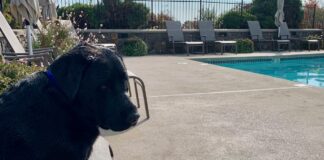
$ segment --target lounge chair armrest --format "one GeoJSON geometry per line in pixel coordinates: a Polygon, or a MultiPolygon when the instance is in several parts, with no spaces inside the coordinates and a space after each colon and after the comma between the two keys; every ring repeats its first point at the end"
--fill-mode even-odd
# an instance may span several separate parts
{"type": "MultiPolygon", "coordinates": [[[[1,54],[4,54],[2,55],[9,56],[16,56],[25,55],[29,55],[29,53],[28,52],[22,53],[7,52],[5,52],[1,54]]],[[[52,52],[49,50],[35,50],[37,51],[33,50],[33,54],[35,55],[36,53],[36,55],[41,54],[49,54],[52,52]]]]}
{"type": "Polygon", "coordinates": [[[207,38],[207,36],[201,36],[201,40],[205,42],[207,38]]]}
{"type": "Polygon", "coordinates": [[[289,35],[280,35],[280,38],[283,39],[289,39],[289,35]]]}
{"type": "Polygon", "coordinates": [[[173,36],[169,36],[169,42],[170,42],[174,43],[174,39],[173,36]]]}
{"type": "Polygon", "coordinates": [[[47,52],[45,51],[49,52],[53,52],[54,49],[52,48],[36,48],[38,49],[33,49],[33,51],[42,51],[47,52]]]}
{"type": "Polygon", "coordinates": [[[255,40],[256,37],[256,41],[257,40],[261,39],[259,37],[259,35],[251,35],[252,40],[255,40]]]}

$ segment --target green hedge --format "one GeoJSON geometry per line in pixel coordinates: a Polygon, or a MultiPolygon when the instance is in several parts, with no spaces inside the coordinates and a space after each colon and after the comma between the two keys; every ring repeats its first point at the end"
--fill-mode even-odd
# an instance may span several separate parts
{"type": "Polygon", "coordinates": [[[241,28],[239,29],[244,29],[248,28],[247,21],[252,21],[257,19],[256,16],[253,15],[245,11],[241,12],[243,13],[236,11],[231,11],[226,13],[216,20],[216,25],[222,27],[220,28],[235,29],[241,28]]]}
{"type": "Polygon", "coordinates": [[[43,68],[35,66],[27,66],[26,64],[18,63],[20,62],[4,63],[0,62],[0,95],[4,91],[11,85],[15,84],[16,83],[21,79],[24,78],[34,72],[36,72],[42,70],[43,68]]]}
{"type": "Polygon", "coordinates": [[[132,0],[127,0],[122,3],[115,3],[111,1],[113,0],[104,0],[105,14],[106,15],[105,20],[103,27],[106,28],[128,29],[130,29],[147,28],[149,18],[150,16],[150,12],[149,8],[144,5],[144,4],[131,1],[132,0]]]}
{"type": "Polygon", "coordinates": [[[118,42],[119,43],[118,45],[120,49],[119,49],[121,53],[127,56],[144,56],[148,54],[148,48],[147,44],[141,39],[136,37],[134,38],[129,38],[129,39],[118,42]]]}
{"type": "Polygon", "coordinates": [[[250,53],[254,52],[254,44],[252,40],[248,39],[239,39],[241,40],[237,40],[238,49],[238,53],[250,53]]]}

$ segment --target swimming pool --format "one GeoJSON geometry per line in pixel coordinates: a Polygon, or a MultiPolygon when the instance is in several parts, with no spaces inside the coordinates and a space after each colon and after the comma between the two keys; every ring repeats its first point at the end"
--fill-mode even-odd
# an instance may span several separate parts
{"type": "Polygon", "coordinates": [[[315,57],[293,58],[288,58],[254,59],[233,60],[201,59],[197,59],[198,61],[217,65],[256,73],[262,74],[270,76],[289,80],[313,86],[324,88],[324,55],[319,57],[315,57]]]}

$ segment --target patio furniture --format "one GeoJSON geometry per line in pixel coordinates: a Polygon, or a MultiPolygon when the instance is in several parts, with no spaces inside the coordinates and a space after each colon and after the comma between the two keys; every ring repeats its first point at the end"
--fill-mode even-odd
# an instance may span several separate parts
{"type": "Polygon", "coordinates": [[[11,47],[14,52],[3,52],[2,54],[5,60],[9,61],[14,60],[23,60],[28,62],[29,63],[35,63],[38,65],[48,66],[53,60],[52,57],[53,49],[51,48],[45,48],[35,49],[33,50],[34,54],[35,55],[29,55],[25,50],[18,39],[8,23],[2,13],[0,11],[0,22],[1,20],[0,26],[0,30],[11,47]]]}
{"type": "Polygon", "coordinates": [[[105,48],[108,48],[112,50],[117,51],[117,49],[116,44],[112,43],[97,43],[93,45],[105,48]]]}
{"type": "Polygon", "coordinates": [[[184,36],[184,35],[181,29],[181,25],[180,21],[166,21],[166,24],[168,36],[169,43],[170,42],[172,43],[173,51],[174,53],[175,51],[175,45],[178,44],[184,44],[185,46],[187,55],[189,55],[189,52],[191,47],[200,46],[202,49],[202,53],[204,53],[204,42],[200,41],[185,41],[184,36]]]}
{"type": "Polygon", "coordinates": [[[281,47],[281,45],[288,45],[289,52],[291,49],[291,35],[286,23],[287,22],[283,22],[278,29],[278,37],[279,39],[277,41],[277,48],[279,52],[281,47]]]}
{"type": "MultiPolygon", "coordinates": [[[[284,22],[284,24],[283,22],[279,28],[279,37],[282,39],[295,40],[299,42],[302,42],[307,43],[308,49],[310,52],[311,44],[313,44],[317,45],[317,47],[318,51],[320,48],[320,41],[317,39],[312,39],[296,38],[294,39],[292,38],[286,22],[284,22]]],[[[300,43],[299,46],[301,46],[300,43]]]]}
{"type": "MultiPolygon", "coordinates": [[[[142,91],[143,98],[144,102],[145,112],[146,110],[146,116],[148,120],[150,118],[148,106],[146,91],[144,81],[139,77],[132,72],[128,70],[127,71],[127,75],[128,73],[129,80],[133,80],[135,94],[136,98],[135,96],[137,103],[137,107],[140,108],[140,103],[139,99],[138,86],[141,87],[142,91]]],[[[128,89],[129,93],[129,96],[132,97],[132,92],[130,86],[130,81],[128,81],[129,91],[128,89]]]]}
{"type": "Polygon", "coordinates": [[[263,37],[263,35],[260,25],[258,21],[248,21],[248,25],[250,33],[251,39],[256,45],[259,50],[263,50],[262,49],[261,43],[271,42],[273,45],[274,40],[266,39],[263,37]]]}
{"type": "Polygon", "coordinates": [[[6,52],[2,53],[3,56],[6,61],[20,60],[25,61],[29,64],[34,63],[39,66],[44,66],[46,67],[50,65],[53,61],[52,52],[53,54],[53,49],[51,48],[43,48],[39,49],[34,49],[33,52],[35,54],[31,55],[30,55],[26,52],[22,53],[18,53],[6,52]]]}
{"type": "MultiPolygon", "coordinates": [[[[205,43],[209,42],[213,42],[217,44],[220,44],[221,49],[221,53],[222,55],[224,51],[226,46],[230,46],[235,47],[235,53],[237,53],[237,43],[236,41],[232,41],[222,40],[220,41],[216,40],[214,29],[212,21],[199,21],[198,24],[199,27],[201,40],[205,43]]],[[[207,48],[207,52],[208,54],[208,50],[207,48]]]]}

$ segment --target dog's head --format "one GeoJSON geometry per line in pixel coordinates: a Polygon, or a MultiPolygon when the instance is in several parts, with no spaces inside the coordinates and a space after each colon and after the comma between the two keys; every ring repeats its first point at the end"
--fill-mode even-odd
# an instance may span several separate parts
{"type": "Polygon", "coordinates": [[[75,104],[79,105],[78,107],[83,110],[85,116],[89,116],[96,120],[97,125],[104,129],[110,129],[116,131],[121,131],[135,125],[139,117],[136,107],[130,100],[126,94],[128,87],[128,79],[127,72],[123,64],[122,59],[111,51],[106,49],[99,48],[86,44],[77,46],[68,53],[59,58],[47,69],[53,73],[53,74],[57,80],[60,87],[66,96],[68,100],[75,104]]]}

